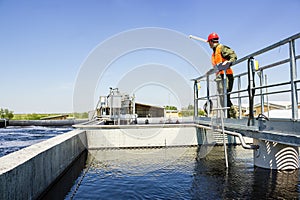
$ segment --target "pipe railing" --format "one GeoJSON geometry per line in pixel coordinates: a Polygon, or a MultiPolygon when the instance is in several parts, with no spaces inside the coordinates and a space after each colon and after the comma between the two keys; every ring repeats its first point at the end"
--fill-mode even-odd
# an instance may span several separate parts
{"type": "MultiPolygon", "coordinates": [[[[246,56],[240,59],[233,63],[231,67],[233,67],[237,65],[255,57],[256,56],[261,55],[274,49],[280,47],[284,45],[289,44],[289,54],[288,58],[278,61],[272,63],[264,66],[259,67],[256,72],[259,76],[259,82],[258,86],[253,87],[254,90],[260,90],[253,96],[260,97],[261,107],[261,111],[263,115],[264,111],[264,97],[268,95],[272,95],[280,93],[290,93],[291,99],[291,105],[292,119],[290,120],[297,121],[298,119],[298,95],[297,93],[300,89],[297,89],[297,85],[300,81],[297,77],[297,60],[300,59],[300,55],[296,55],[295,46],[295,41],[300,38],[300,32],[294,35],[276,43],[246,56]],[[290,74],[290,80],[268,85],[264,81],[264,71],[267,69],[271,69],[276,67],[290,62],[289,68],[290,74]],[[277,89],[280,87],[287,86],[289,85],[291,87],[288,89],[277,89]],[[269,91],[272,87],[273,91],[269,91]]],[[[220,96],[219,94],[210,96],[211,92],[209,88],[210,80],[210,76],[215,74],[215,70],[211,69],[201,76],[191,80],[194,81],[194,114],[195,118],[198,117],[198,105],[200,100],[205,100],[209,104],[210,100],[220,96]],[[198,90],[197,83],[201,81],[206,81],[206,96],[198,96],[198,90]]],[[[242,83],[241,78],[248,75],[249,71],[246,71],[241,73],[234,76],[235,80],[237,80],[237,89],[227,94],[233,95],[237,95],[230,98],[238,100],[239,118],[242,118],[241,105],[242,99],[248,97],[248,95],[242,94],[248,91],[248,88],[245,89],[241,88],[242,83]]],[[[226,100],[226,91],[223,92],[224,98],[226,100]]],[[[210,113],[208,108],[208,117],[210,113]]]]}
{"type": "Polygon", "coordinates": [[[257,145],[252,144],[248,144],[246,143],[242,134],[237,132],[225,130],[219,129],[214,129],[211,127],[206,126],[197,124],[198,125],[194,125],[198,128],[202,128],[207,130],[211,130],[217,132],[222,133],[224,132],[225,134],[234,136],[239,138],[240,141],[243,148],[248,149],[259,149],[259,146],[257,145]]]}

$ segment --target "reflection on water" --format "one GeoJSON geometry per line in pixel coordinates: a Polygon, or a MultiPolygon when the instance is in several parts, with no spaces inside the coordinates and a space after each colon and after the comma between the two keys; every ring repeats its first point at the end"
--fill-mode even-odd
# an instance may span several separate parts
{"type": "Polygon", "coordinates": [[[272,198],[275,199],[275,198],[282,199],[299,199],[300,197],[299,186],[300,188],[299,179],[299,175],[298,171],[279,171],[279,172],[257,168],[256,169],[254,173],[254,176],[252,186],[253,184],[253,190],[251,194],[252,198],[255,198],[256,196],[261,194],[265,194],[264,197],[272,198]],[[266,184],[261,184],[263,182],[266,184]]]}
{"type": "MultiPolygon", "coordinates": [[[[239,146],[228,146],[229,169],[225,168],[224,150],[222,146],[215,146],[208,144],[198,147],[144,149],[90,150],[87,157],[84,153],[57,183],[52,188],[44,194],[43,199],[161,199],[300,199],[299,171],[283,172],[271,171],[253,167],[253,150],[246,150],[239,146]]],[[[11,127],[4,129],[0,129],[0,156],[4,155],[30,145],[68,131],[72,130],[72,127],[52,128],[31,126],[33,127],[11,127]]]]}
{"type": "Polygon", "coordinates": [[[83,151],[82,154],[78,156],[77,160],[74,161],[70,167],[66,169],[63,176],[59,177],[54,184],[50,186],[50,188],[42,193],[38,199],[47,200],[53,200],[64,199],[64,198],[68,193],[70,189],[73,185],[75,180],[79,177],[82,177],[82,171],[85,166],[87,157],[87,151],[83,151]]]}
{"type": "Polygon", "coordinates": [[[203,155],[202,149],[194,147],[186,148],[146,149],[106,150],[97,150],[89,151],[85,169],[82,170],[81,174],[76,180],[65,199],[176,199],[286,199],[298,199],[300,194],[299,189],[299,171],[287,172],[278,172],[260,169],[253,167],[253,158],[251,150],[246,150],[239,146],[232,146],[228,147],[229,161],[229,169],[225,169],[224,150],[222,146],[214,146],[205,158],[203,155]]]}

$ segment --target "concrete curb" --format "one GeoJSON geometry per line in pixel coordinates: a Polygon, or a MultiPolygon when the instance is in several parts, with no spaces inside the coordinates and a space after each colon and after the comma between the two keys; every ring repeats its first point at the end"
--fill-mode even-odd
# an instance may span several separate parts
{"type": "Polygon", "coordinates": [[[74,130],[55,137],[20,150],[7,155],[0,158],[0,199],[37,199],[52,183],[87,147],[86,131],[78,130],[74,130]]]}

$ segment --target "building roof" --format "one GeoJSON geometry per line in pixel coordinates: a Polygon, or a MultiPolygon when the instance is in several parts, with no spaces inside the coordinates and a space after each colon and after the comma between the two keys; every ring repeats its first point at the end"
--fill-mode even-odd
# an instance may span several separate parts
{"type": "MultiPolygon", "coordinates": [[[[271,110],[268,112],[263,113],[270,118],[286,118],[291,119],[292,117],[292,110],[290,109],[286,109],[282,110],[274,109],[276,110],[271,110]]],[[[298,116],[300,116],[300,110],[298,110],[298,116]]]]}
{"type": "Polygon", "coordinates": [[[152,105],[141,103],[136,102],[135,104],[138,105],[142,106],[151,107],[155,108],[164,109],[164,107],[152,105]]]}
{"type": "MultiPolygon", "coordinates": [[[[288,109],[291,105],[291,101],[271,101],[267,102],[264,102],[264,105],[267,106],[269,102],[269,106],[272,106],[277,107],[283,109],[288,109]]],[[[256,104],[255,103],[254,107],[258,107],[262,104],[260,102],[256,104]]]]}
{"type": "Polygon", "coordinates": [[[58,115],[43,117],[39,119],[43,120],[49,120],[53,119],[66,118],[70,115],[67,114],[60,114],[62,115],[58,115]]]}

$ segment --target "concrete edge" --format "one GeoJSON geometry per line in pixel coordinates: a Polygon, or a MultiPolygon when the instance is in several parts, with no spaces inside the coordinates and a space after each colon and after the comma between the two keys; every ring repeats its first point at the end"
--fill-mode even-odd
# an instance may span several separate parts
{"type": "Polygon", "coordinates": [[[83,130],[73,130],[25,148],[7,155],[0,158],[0,199],[37,199],[64,171],[87,147],[87,143],[86,132],[83,130]]]}
{"type": "Polygon", "coordinates": [[[190,123],[186,123],[184,124],[146,124],[128,125],[85,125],[81,124],[73,125],[73,127],[81,129],[131,129],[148,128],[172,128],[189,127],[196,127],[196,124],[190,123]]]}
{"type": "Polygon", "coordinates": [[[16,167],[17,166],[22,164],[26,162],[41,153],[63,142],[64,141],[69,139],[82,132],[82,130],[73,130],[57,136],[29,146],[25,148],[19,150],[6,155],[2,157],[0,157],[0,175],[16,167]]]}

